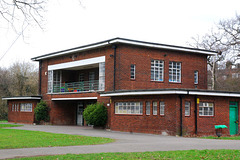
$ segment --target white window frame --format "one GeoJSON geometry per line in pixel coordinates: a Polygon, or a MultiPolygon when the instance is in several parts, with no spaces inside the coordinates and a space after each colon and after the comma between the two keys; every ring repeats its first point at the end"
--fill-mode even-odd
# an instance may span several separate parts
{"type": "Polygon", "coordinates": [[[127,114],[138,115],[142,115],[143,113],[143,107],[142,102],[116,102],[115,105],[115,114],[127,114]]]}
{"type": "Polygon", "coordinates": [[[164,61],[162,60],[151,60],[151,80],[154,81],[159,81],[163,82],[164,80],[164,61]]]}
{"type": "Polygon", "coordinates": [[[214,103],[210,102],[200,102],[199,105],[199,116],[214,116],[214,103]]]}
{"type": "Polygon", "coordinates": [[[153,115],[157,115],[157,111],[158,105],[156,104],[158,104],[155,100],[153,103],[153,115]]]}
{"type": "Polygon", "coordinates": [[[150,104],[152,103],[148,101],[147,103],[146,101],[146,115],[150,115],[151,109],[150,104]]]}
{"type": "Polygon", "coordinates": [[[32,103],[21,103],[20,107],[20,111],[23,112],[32,112],[32,105],[33,107],[32,103]]]}
{"type": "Polygon", "coordinates": [[[135,78],[136,65],[135,64],[131,64],[130,69],[130,77],[131,79],[135,79],[135,78]]]}
{"type": "Polygon", "coordinates": [[[186,101],[185,104],[185,116],[190,116],[191,112],[190,114],[191,108],[191,103],[188,101],[186,101]]]}
{"type": "Polygon", "coordinates": [[[194,84],[198,84],[199,78],[199,73],[196,69],[194,72],[194,84]]]}
{"type": "Polygon", "coordinates": [[[159,106],[160,110],[160,115],[165,115],[165,104],[162,100],[159,104],[160,104],[160,108],[159,106]]]}
{"type": "Polygon", "coordinates": [[[169,63],[169,82],[177,83],[181,83],[181,62],[177,62],[171,61],[169,63]]]}

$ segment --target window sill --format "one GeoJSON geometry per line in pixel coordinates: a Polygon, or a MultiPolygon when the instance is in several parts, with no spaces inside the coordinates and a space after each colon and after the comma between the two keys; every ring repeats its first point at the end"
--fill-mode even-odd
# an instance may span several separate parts
{"type": "Polygon", "coordinates": [[[164,83],[164,81],[159,81],[151,80],[151,82],[162,83],[164,83]]]}

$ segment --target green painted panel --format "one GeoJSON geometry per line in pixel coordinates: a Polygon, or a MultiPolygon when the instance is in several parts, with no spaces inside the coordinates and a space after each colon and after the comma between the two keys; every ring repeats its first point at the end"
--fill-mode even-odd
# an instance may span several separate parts
{"type": "Polygon", "coordinates": [[[233,103],[235,102],[230,102],[229,115],[229,125],[230,135],[234,135],[238,133],[238,123],[236,123],[238,120],[238,106],[237,102],[233,103]]]}

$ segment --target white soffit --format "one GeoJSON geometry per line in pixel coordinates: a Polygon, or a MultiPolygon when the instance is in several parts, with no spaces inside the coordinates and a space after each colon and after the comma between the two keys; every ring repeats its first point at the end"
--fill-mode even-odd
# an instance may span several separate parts
{"type": "Polygon", "coordinates": [[[53,65],[49,65],[48,68],[48,70],[55,70],[64,69],[78,67],[90,65],[99,63],[104,62],[105,62],[105,56],[103,56],[99,57],[92,58],[81,60],[70,62],[62,63],[53,65]]]}
{"type": "Polygon", "coordinates": [[[137,92],[127,92],[113,93],[105,94],[101,94],[99,95],[103,97],[108,96],[122,96],[137,95],[153,95],[168,94],[187,94],[187,91],[141,91],[137,92]]]}
{"type": "Polygon", "coordinates": [[[77,98],[53,98],[50,100],[55,101],[64,101],[67,100],[65,101],[70,100],[97,100],[97,97],[81,97],[77,98]]]}
{"type": "Polygon", "coordinates": [[[240,97],[240,94],[236,93],[231,93],[217,92],[201,92],[193,91],[189,91],[189,95],[196,95],[211,96],[216,96],[231,97],[240,97]]]}

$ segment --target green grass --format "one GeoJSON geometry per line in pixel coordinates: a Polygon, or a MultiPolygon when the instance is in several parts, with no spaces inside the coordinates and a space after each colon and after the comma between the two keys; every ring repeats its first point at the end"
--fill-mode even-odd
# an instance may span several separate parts
{"type": "Polygon", "coordinates": [[[214,139],[227,140],[240,140],[240,136],[235,136],[223,137],[219,137],[210,136],[206,137],[201,137],[204,139],[214,139]]]}
{"type": "Polygon", "coordinates": [[[5,120],[0,120],[0,123],[7,123],[9,121],[5,120]]]}
{"type": "Polygon", "coordinates": [[[73,154],[60,155],[50,156],[30,157],[26,158],[21,158],[21,160],[74,160],[79,160],[83,159],[96,160],[128,160],[135,159],[139,160],[154,159],[175,160],[175,159],[180,160],[198,160],[205,159],[214,160],[229,159],[233,160],[236,159],[236,160],[240,159],[240,151],[238,150],[189,150],[185,151],[168,151],[146,152],[124,153],[107,153],[85,154],[77,154],[79,155],[73,154]]]}
{"type": "Polygon", "coordinates": [[[0,124],[0,128],[13,127],[19,127],[24,125],[20,125],[6,124],[0,124]]]}
{"type": "Polygon", "coordinates": [[[13,129],[0,129],[0,149],[21,148],[26,148],[43,147],[64,146],[85,145],[91,145],[109,143],[114,141],[115,140],[109,138],[95,137],[80,136],[76,135],[58,134],[36,131],[19,130],[13,129]]]}

